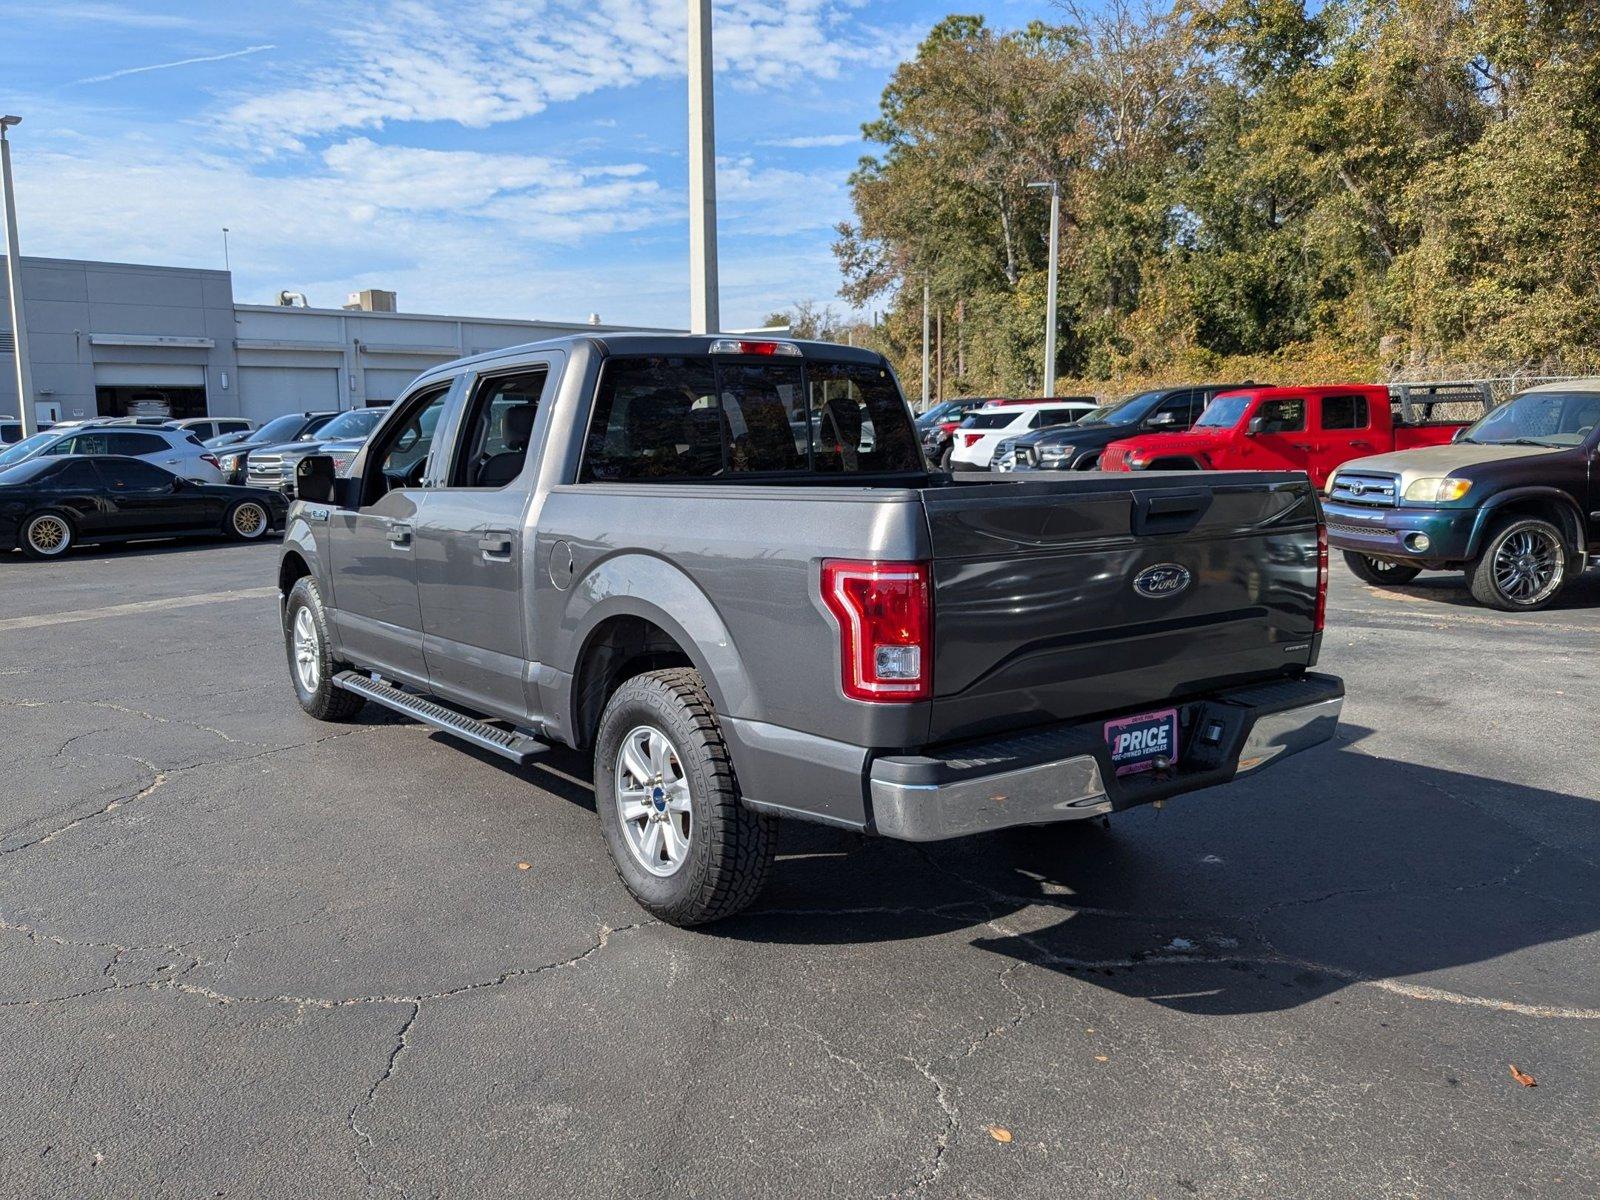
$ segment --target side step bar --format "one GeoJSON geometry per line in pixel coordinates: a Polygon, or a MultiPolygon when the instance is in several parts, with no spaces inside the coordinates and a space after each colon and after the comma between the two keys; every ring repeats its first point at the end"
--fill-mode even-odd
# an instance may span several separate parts
{"type": "Polygon", "coordinates": [[[521,764],[548,751],[551,747],[530,736],[506,730],[359,672],[348,670],[335,675],[334,684],[446,733],[521,764]]]}

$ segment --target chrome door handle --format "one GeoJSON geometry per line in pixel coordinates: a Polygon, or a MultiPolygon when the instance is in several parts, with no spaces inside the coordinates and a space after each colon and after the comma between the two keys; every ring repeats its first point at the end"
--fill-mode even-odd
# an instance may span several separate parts
{"type": "Polygon", "coordinates": [[[411,543],[413,529],[409,524],[392,524],[387,532],[387,539],[392,546],[399,549],[408,549],[411,543]]]}

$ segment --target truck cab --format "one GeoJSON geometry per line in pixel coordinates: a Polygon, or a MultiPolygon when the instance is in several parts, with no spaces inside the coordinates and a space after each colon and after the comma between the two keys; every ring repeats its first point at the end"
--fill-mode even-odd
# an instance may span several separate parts
{"type": "Polygon", "coordinates": [[[1101,468],[1108,471],[1167,470],[1302,470],[1320,490],[1339,465],[1359,457],[1449,442],[1468,422],[1430,419],[1434,401],[1393,396],[1387,385],[1341,384],[1306,387],[1267,387],[1243,389],[1218,395],[1186,434],[1148,434],[1112,443],[1102,457],[1101,468]]]}

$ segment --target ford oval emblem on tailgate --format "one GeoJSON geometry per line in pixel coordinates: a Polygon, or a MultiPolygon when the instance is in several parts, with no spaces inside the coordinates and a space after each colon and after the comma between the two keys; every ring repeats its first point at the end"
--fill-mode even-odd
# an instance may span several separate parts
{"type": "Polygon", "coordinates": [[[1171,563],[1149,566],[1134,578],[1133,587],[1139,594],[1151,598],[1159,598],[1177,595],[1187,589],[1191,580],[1190,571],[1182,565],[1171,563]]]}

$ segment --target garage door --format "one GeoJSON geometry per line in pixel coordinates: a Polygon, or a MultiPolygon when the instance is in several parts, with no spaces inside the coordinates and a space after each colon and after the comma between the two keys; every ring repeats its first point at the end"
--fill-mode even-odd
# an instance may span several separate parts
{"type": "Polygon", "coordinates": [[[392,401],[399,398],[407,386],[420,372],[411,369],[366,368],[364,372],[365,396],[367,404],[392,401]]]}
{"type": "Polygon", "coordinates": [[[339,370],[335,368],[240,366],[239,371],[240,395],[243,415],[259,421],[289,412],[338,409],[340,405],[339,370]]]}
{"type": "Polygon", "coordinates": [[[206,383],[204,366],[181,364],[132,364],[96,363],[94,367],[95,386],[134,386],[155,388],[168,387],[204,387],[206,383]]]}

